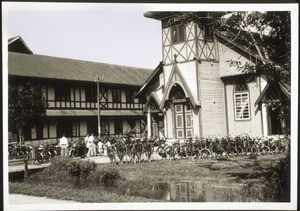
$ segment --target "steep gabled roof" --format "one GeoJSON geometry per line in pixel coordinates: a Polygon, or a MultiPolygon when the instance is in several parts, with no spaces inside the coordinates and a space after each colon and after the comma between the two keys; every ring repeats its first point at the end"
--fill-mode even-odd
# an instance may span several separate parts
{"type": "MultiPolygon", "coordinates": [[[[270,101],[275,100],[279,100],[277,99],[274,99],[274,95],[276,97],[277,96],[276,93],[274,94],[275,90],[276,89],[269,84],[267,84],[255,102],[255,105],[261,105],[261,103],[265,103],[269,100],[270,101]]],[[[291,87],[287,84],[281,81],[279,83],[279,87],[282,93],[289,99],[291,98],[291,87]]]]}
{"type": "Polygon", "coordinates": [[[8,71],[9,75],[14,76],[34,77],[38,78],[57,79],[80,81],[95,81],[96,76],[99,75],[100,83],[106,83],[128,85],[132,85],[141,86],[153,71],[151,69],[131,67],[118,65],[77,60],[55,57],[40,55],[34,55],[8,52],[8,71]]]}
{"type": "Polygon", "coordinates": [[[163,64],[161,61],[158,66],[156,68],[151,74],[145,81],[140,89],[136,94],[135,97],[137,97],[146,90],[149,86],[149,84],[151,84],[155,79],[156,78],[157,81],[157,78],[156,77],[160,77],[158,75],[163,72],[163,64]]]}
{"type": "MultiPolygon", "coordinates": [[[[239,61],[257,64],[257,63],[262,61],[256,50],[254,46],[250,44],[240,37],[243,33],[241,32],[240,34],[236,35],[230,32],[226,31],[215,31],[214,33],[218,38],[218,42],[220,42],[233,51],[234,51],[239,54],[239,58],[242,57],[239,61]]],[[[247,75],[247,72],[244,72],[234,67],[229,67],[228,65],[228,68],[220,68],[220,77],[223,78],[234,77],[236,76],[247,75]]]]}
{"type": "Polygon", "coordinates": [[[8,39],[8,51],[11,52],[16,52],[20,53],[33,54],[33,53],[20,36],[18,36],[8,39]]]}
{"type": "Polygon", "coordinates": [[[191,90],[180,71],[178,65],[176,64],[175,63],[171,72],[168,80],[166,84],[164,94],[162,100],[161,99],[160,109],[163,109],[165,106],[166,101],[172,100],[167,98],[171,97],[169,95],[171,90],[174,86],[179,85],[183,90],[187,99],[190,101],[193,107],[197,107],[201,106],[200,103],[194,95],[193,95],[191,90]],[[177,75],[178,77],[178,79],[174,80],[174,76],[177,75]]]}
{"type": "Polygon", "coordinates": [[[159,110],[160,100],[156,93],[155,92],[151,92],[151,93],[143,109],[144,114],[145,113],[147,112],[149,107],[151,106],[151,102],[152,102],[158,107],[156,108],[158,112],[159,110]]]}
{"type": "Polygon", "coordinates": [[[261,61],[261,59],[259,55],[257,54],[254,46],[250,46],[249,43],[242,39],[238,36],[231,33],[232,32],[224,31],[215,31],[214,34],[215,34],[220,38],[226,41],[226,42],[235,46],[241,50],[246,54],[252,57],[257,60],[261,61]]]}

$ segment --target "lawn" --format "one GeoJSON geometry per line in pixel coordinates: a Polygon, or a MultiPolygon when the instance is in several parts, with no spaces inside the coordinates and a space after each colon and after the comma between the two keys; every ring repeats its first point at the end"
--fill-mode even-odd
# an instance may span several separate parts
{"type": "MultiPolygon", "coordinates": [[[[276,197],[276,191],[281,191],[276,185],[276,178],[274,175],[278,166],[280,159],[286,156],[283,154],[278,154],[253,157],[240,157],[224,159],[170,160],[161,160],[156,162],[146,163],[125,163],[121,165],[117,165],[113,163],[107,164],[97,164],[94,171],[99,171],[99,175],[118,175],[111,186],[106,183],[96,180],[82,184],[82,180],[75,180],[56,182],[46,179],[29,179],[22,182],[13,182],[9,183],[10,193],[22,194],[40,196],[46,196],[52,198],[85,202],[135,202],[174,201],[188,200],[181,197],[179,200],[178,196],[174,196],[173,192],[178,193],[179,188],[184,188],[180,182],[187,184],[196,191],[198,186],[208,185],[226,190],[234,188],[241,190],[239,194],[248,190],[248,195],[255,195],[260,194],[259,201],[272,201],[281,200],[276,197]],[[160,189],[164,188],[169,191],[169,195],[158,191],[157,184],[160,184],[160,189]]],[[[192,199],[198,201],[208,201],[208,192],[205,197],[202,191],[198,198],[192,199]]],[[[87,181],[92,181],[89,176],[85,173],[80,175],[84,175],[87,181]]],[[[74,174],[74,166],[72,170],[74,174]]]]}

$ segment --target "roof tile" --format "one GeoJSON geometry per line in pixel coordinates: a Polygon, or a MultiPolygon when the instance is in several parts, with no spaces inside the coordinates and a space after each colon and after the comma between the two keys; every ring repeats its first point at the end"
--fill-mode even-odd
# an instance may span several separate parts
{"type": "Polygon", "coordinates": [[[100,82],[105,83],[129,85],[142,85],[153,71],[152,69],[140,68],[102,63],[70,59],[55,57],[34,54],[34,55],[18,53],[8,52],[8,69],[9,75],[25,76],[34,77],[54,79],[85,81],[95,81],[96,76],[99,75],[100,82]]]}

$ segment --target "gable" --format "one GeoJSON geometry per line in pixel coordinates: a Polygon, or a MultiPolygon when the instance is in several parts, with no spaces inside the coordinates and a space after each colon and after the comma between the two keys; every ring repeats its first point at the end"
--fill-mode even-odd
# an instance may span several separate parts
{"type": "Polygon", "coordinates": [[[200,104],[197,99],[192,93],[187,83],[181,73],[177,64],[174,64],[173,68],[171,72],[167,83],[166,83],[164,95],[161,102],[160,108],[162,109],[165,105],[166,101],[170,101],[172,99],[169,99],[170,92],[173,87],[179,85],[183,90],[187,99],[189,99],[189,100],[193,106],[193,107],[200,106],[200,104]]]}
{"type": "Polygon", "coordinates": [[[139,95],[143,94],[147,94],[145,93],[147,92],[149,87],[153,86],[154,84],[158,84],[160,79],[159,80],[159,76],[163,71],[163,65],[161,61],[158,66],[156,68],[151,74],[145,81],[140,89],[135,95],[135,97],[139,97],[139,95]]]}
{"type": "Polygon", "coordinates": [[[11,38],[8,41],[8,50],[9,52],[13,52],[29,54],[33,54],[33,53],[26,44],[23,39],[19,36],[11,38]]]}
{"type": "Polygon", "coordinates": [[[235,76],[244,75],[246,74],[242,71],[237,69],[238,68],[234,66],[230,66],[228,61],[233,60],[231,61],[236,61],[240,62],[240,65],[243,66],[246,64],[256,64],[257,62],[257,60],[250,60],[250,58],[254,59],[253,57],[244,55],[239,52],[234,48],[229,47],[220,42],[218,44],[220,54],[219,58],[220,72],[220,76],[221,78],[235,76]]]}

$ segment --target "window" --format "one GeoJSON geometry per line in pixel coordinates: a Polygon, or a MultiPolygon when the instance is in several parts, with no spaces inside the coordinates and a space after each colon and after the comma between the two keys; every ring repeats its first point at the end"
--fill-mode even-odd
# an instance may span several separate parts
{"type": "Polygon", "coordinates": [[[134,94],[134,91],[132,90],[126,90],[126,102],[129,103],[134,103],[134,96],[133,98],[134,94]]]}
{"type": "Polygon", "coordinates": [[[186,98],[185,95],[184,91],[183,90],[180,86],[176,86],[171,89],[173,90],[171,90],[169,95],[173,97],[170,98],[173,100],[182,100],[186,98]]]}
{"type": "Polygon", "coordinates": [[[115,130],[115,134],[118,135],[122,134],[123,133],[122,120],[119,119],[114,121],[115,130]]]}
{"type": "Polygon", "coordinates": [[[172,42],[173,44],[184,41],[185,39],[185,26],[180,24],[178,25],[173,26],[171,30],[172,32],[172,42]]]}
{"type": "Polygon", "coordinates": [[[147,101],[145,96],[141,96],[139,99],[139,103],[143,104],[147,103],[145,102],[147,101]]]}
{"type": "Polygon", "coordinates": [[[136,125],[135,119],[128,119],[128,124],[130,128],[130,129],[134,129],[136,125]]]}
{"type": "Polygon", "coordinates": [[[157,123],[153,123],[152,125],[153,137],[158,137],[159,133],[158,132],[158,127],[157,123]]]}
{"type": "Polygon", "coordinates": [[[78,122],[72,122],[72,137],[74,137],[78,136],[77,131],[78,133],[78,122]]]}
{"type": "Polygon", "coordinates": [[[70,88],[65,86],[57,86],[55,89],[55,100],[58,101],[70,101],[70,96],[71,96],[70,92],[70,88]]]}
{"type": "Polygon", "coordinates": [[[90,87],[86,87],[85,91],[86,99],[87,102],[97,102],[97,93],[96,86],[88,86],[90,87]]]}
{"type": "Polygon", "coordinates": [[[212,26],[210,25],[205,25],[204,23],[203,27],[204,35],[204,39],[208,41],[213,41],[212,26]]]}
{"type": "Polygon", "coordinates": [[[246,83],[242,83],[244,84],[235,84],[234,101],[235,119],[236,121],[243,120],[250,120],[249,98],[249,94],[248,87],[246,83]]]}
{"type": "Polygon", "coordinates": [[[121,101],[121,90],[117,89],[113,89],[112,92],[112,99],[114,103],[120,103],[121,101]]]}

